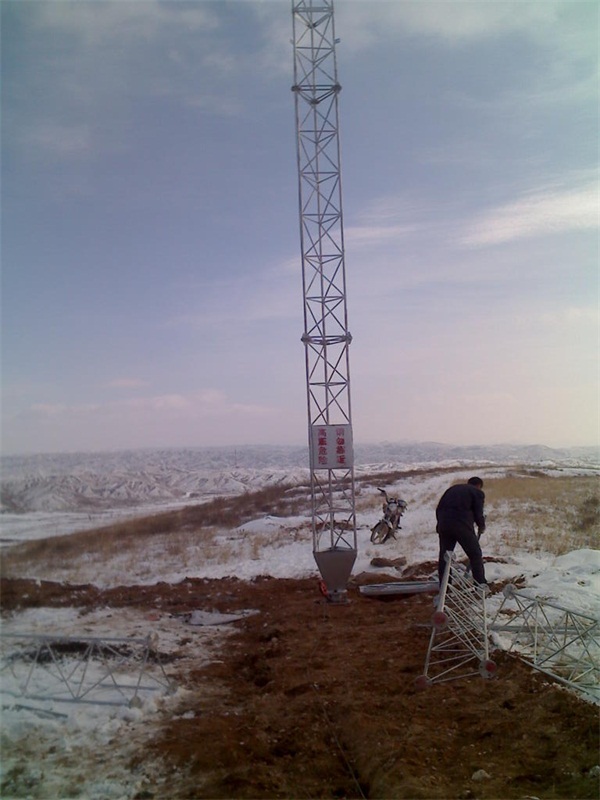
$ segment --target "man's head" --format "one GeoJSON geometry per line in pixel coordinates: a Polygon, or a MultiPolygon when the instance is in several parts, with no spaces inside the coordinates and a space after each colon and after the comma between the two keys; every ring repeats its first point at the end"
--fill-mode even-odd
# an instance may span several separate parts
{"type": "Polygon", "coordinates": [[[477,488],[482,489],[483,486],[483,482],[481,478],[474,476],[476,477],[472,477],[468,480],[468,484],[471,485],[475,486],[477,488]]]}

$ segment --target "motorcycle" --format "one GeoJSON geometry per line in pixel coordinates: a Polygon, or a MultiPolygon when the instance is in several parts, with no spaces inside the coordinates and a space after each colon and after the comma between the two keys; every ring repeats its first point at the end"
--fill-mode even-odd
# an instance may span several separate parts
{"type": "Polygon", "coordinates": [[[399,498],[390,497],[384,489],[378,487],[378,491],[384,496],[383,507],[383,517],[371,530],[370,542],[374,544],[383,544],[391,538],[395,538],[396,531],[401,529],[400,520],[407,508],[407,503],[403,500],[399,498]]]}

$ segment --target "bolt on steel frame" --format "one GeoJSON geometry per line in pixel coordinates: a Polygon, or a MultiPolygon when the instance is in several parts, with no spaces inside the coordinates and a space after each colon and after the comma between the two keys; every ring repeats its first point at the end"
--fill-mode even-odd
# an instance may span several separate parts
{"type": "Polygon", "coordinates": [[[341,88],[337,76],[333,0],[292,0],[294,63],[294,85],[299,191],[300,233],[304,303],[304,331],[302,339],[305,349],[313,528],[313,554],[332,599],[341,599],[356,556],[356,524],[349,365],[349,346],[352,338],[348,330],[340,162],[338,99],[341,88]]]}

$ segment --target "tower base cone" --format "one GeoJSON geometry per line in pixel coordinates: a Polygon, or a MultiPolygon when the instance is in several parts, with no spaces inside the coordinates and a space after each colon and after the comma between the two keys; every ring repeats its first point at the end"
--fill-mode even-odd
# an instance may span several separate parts
{"type": "Polygon", "coordinates": [[[328,598],[333,602],[347,602],[347,584],[357,556],[357,550],[349,548],[334,548],[313,552],[314,557],[328,592],[328,598]]]}

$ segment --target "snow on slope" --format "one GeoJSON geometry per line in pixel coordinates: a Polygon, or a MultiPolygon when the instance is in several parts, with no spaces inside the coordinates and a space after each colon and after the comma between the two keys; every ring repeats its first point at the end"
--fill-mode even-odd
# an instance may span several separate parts
{"type": "MultiPolygon", "coordinates": [[[[151,584],[160,581],[176,583],[187,577],[219,578],[233,576],[248,580],[260,575],[279,577],[305,577],[318,574],[312,551],[311,519],[307,516],[284,518],[264,516],[245,523],[234,530],[215,530],[209,543],[192,532],[172,547],[172,537],[154,535],[151,541],[142,540],[143,552],[136,558],[128,551],[105,554],[100,572],[95,562],[84,557],[53,567],[43,564],[28,577],[72,583],[92,583],[102,588],[118,586],[151,584]]],[[[376,571],[371,564],[373,557],[384,555],[390,559],[404,557],[409,565],[437,560],[438,539],[435,530],[435,507],[438,499],[449,484],[468,479],[474,468],[463,468],[450,471],[408,475],[388,487],[389,491],[400,495],[409,504],[398,538],[382,547],[370,543],[370,530],[380,514],[380,499],[375,487],[359,489],[357,493],[357,532],[358,552],[353,574],[376,571]]],[[[503,504],[496,506],[488,494],[487,511],[488,527],[482,541],[484,555],[504,560],[487,566],[488,580],[498,581],[520,576],[540,575],[554,568],[554,557],[549,554],[515,549],[510,521],[503,516],[509,509],[503,504]]],[[[9,523],[13,517],[23,523],[21,531],[6,524],[5,531],[24,538],[41,537],[44,528],[35,529],[36,518],[42,516],[50,536],[51,518],[65,521],[54,526],[63,531],[66,524],[75,525],[77,515],[47,514],[39,515],[2,515],[9,523]],[[26,529],[25,520],[29,520],[30,530],[26,529]]],[[[576,596],[580,587],[582,598],[573,600],[581,607],[600,608],[600,592],[597,588],[590,602],[590,585],[573,580],[570,593],[576,596]]],[[[485,481],[506,474],[506,468],[478,467],[478,472],[485,481]]],[[[568,568],[564,567],[563,595],[570,580],[568,568]]],[[[592,557],[588,559],[590,568],[596,568],[592,557]]],[[[149,507],[137,508],[149,513],[149,507]]],[[[90,526],[97,517],[87,521],[90,526]]]]}
{"type": "MultiPolygon", "coordinates": [[[[182,502],[190,499],[235,494],[273,484],[303,482],[307,477],[308,455],[304,447],[265,447],[179,449],[127,451],[110,453],[48,454],[33,456],[7,456],[0,459],[1,477],[0,483],[2,510],[17,513],[40,511],[85,512],[90,514],[132,506],[182,502]]],[[[599,468],[598,452],[593,448],[558,450],[540,446],[526,447],[513,446],[459,447],[432,443],[357,445],[354,452],[358,469],[383,470],[438,465],[450,466],[528,463],[561,468],[599,468]]]]}
{"type": "MultiPolygon", "coordinates": [[[[96,800],[136,796],[138,778],[126,769],[127,755],[142,747],[164,714],[180,713],[185,704],[185,691],[181,688],[172,696],[146,696],[140,709],[117,706],[84,706],[45,701],[44,713],[9,704],[3,713],[4,755],[2,769],[7,770],[26,759],[32,797],[36,797],[36,775],[56,797],[76,795],[96,800]],[[78,753],[77,767],[43,775],[46,753],[66,751],[78,753]],[[105,753],[118,741],[118,756],[114,753],[108,770],[105,753]]],[[[306,517],[283,518],[265,517],[250,521],[233,531],[221,530],[210,552],[194,544],[189,552],[170,552],[163,547],[145,544],[137,559],[108,558],[101,567],[84,559],[53,572],[41,566],[38,578],[108,586],[181,581],[186,577],[219,577],[231,575],[246,579],[265,574],[282,577],[318,576],[311,548],[310,520],[306,517]]],[[[597,615],[600,609],[600,551],[580,550],[557,557],[541,552],[515,551],[499,533],[506,527],[500,509],[493,513],[482,543],[485,555],[503,559],[486,565],[488,581],[517,580],[534,593],[585,613],[597,615]]],[[[369,532],[380,507],[376,490],[363,489],[358,495],[358,554],[353,574],[365,571],[380,573],[371,563],[373,556],[405,557],[409,565],[437,559],[437,537],[434,531],[434,504],[445,487],[472,474],[473,468],[459,467],[453,472],[405,477],[394,489],[410,504],[397,540],[378,548],[369,542],[369,532]]],[[[168,652],[186,633],[182,622],[171,617],[150,620],[131,609],[100,609],[83,617],[76,608],[47,611],[37,609],[18,613],[3,621],[3,633],[23,631],[68,636],[95,635],[129,637],[152,631],[159,633],[162,652],[168,652]]],[[[192,659],[209,659],[228,628],[219,625],[217,629],[195,629],[192,659]]],[[[501,468],[490,465],[476,469],[484,479],[504,473],[501,468]]],[[[503,602],[499,594],[489,600],[491,613],[503,602]]],[[[46,523],[70,515],[43,513],[46,523]]],[[[28,533],[35,536],[35,515],[25,514],[33,527],[28,533]]],[[[154,780],[157,786],[165,779],[158,769],[154,780]]],[[[382,470],[382,464],[370,468],[375,472],[382,470]]],[[[582,467],[570,465],[575,472],[582,467]]]]}

